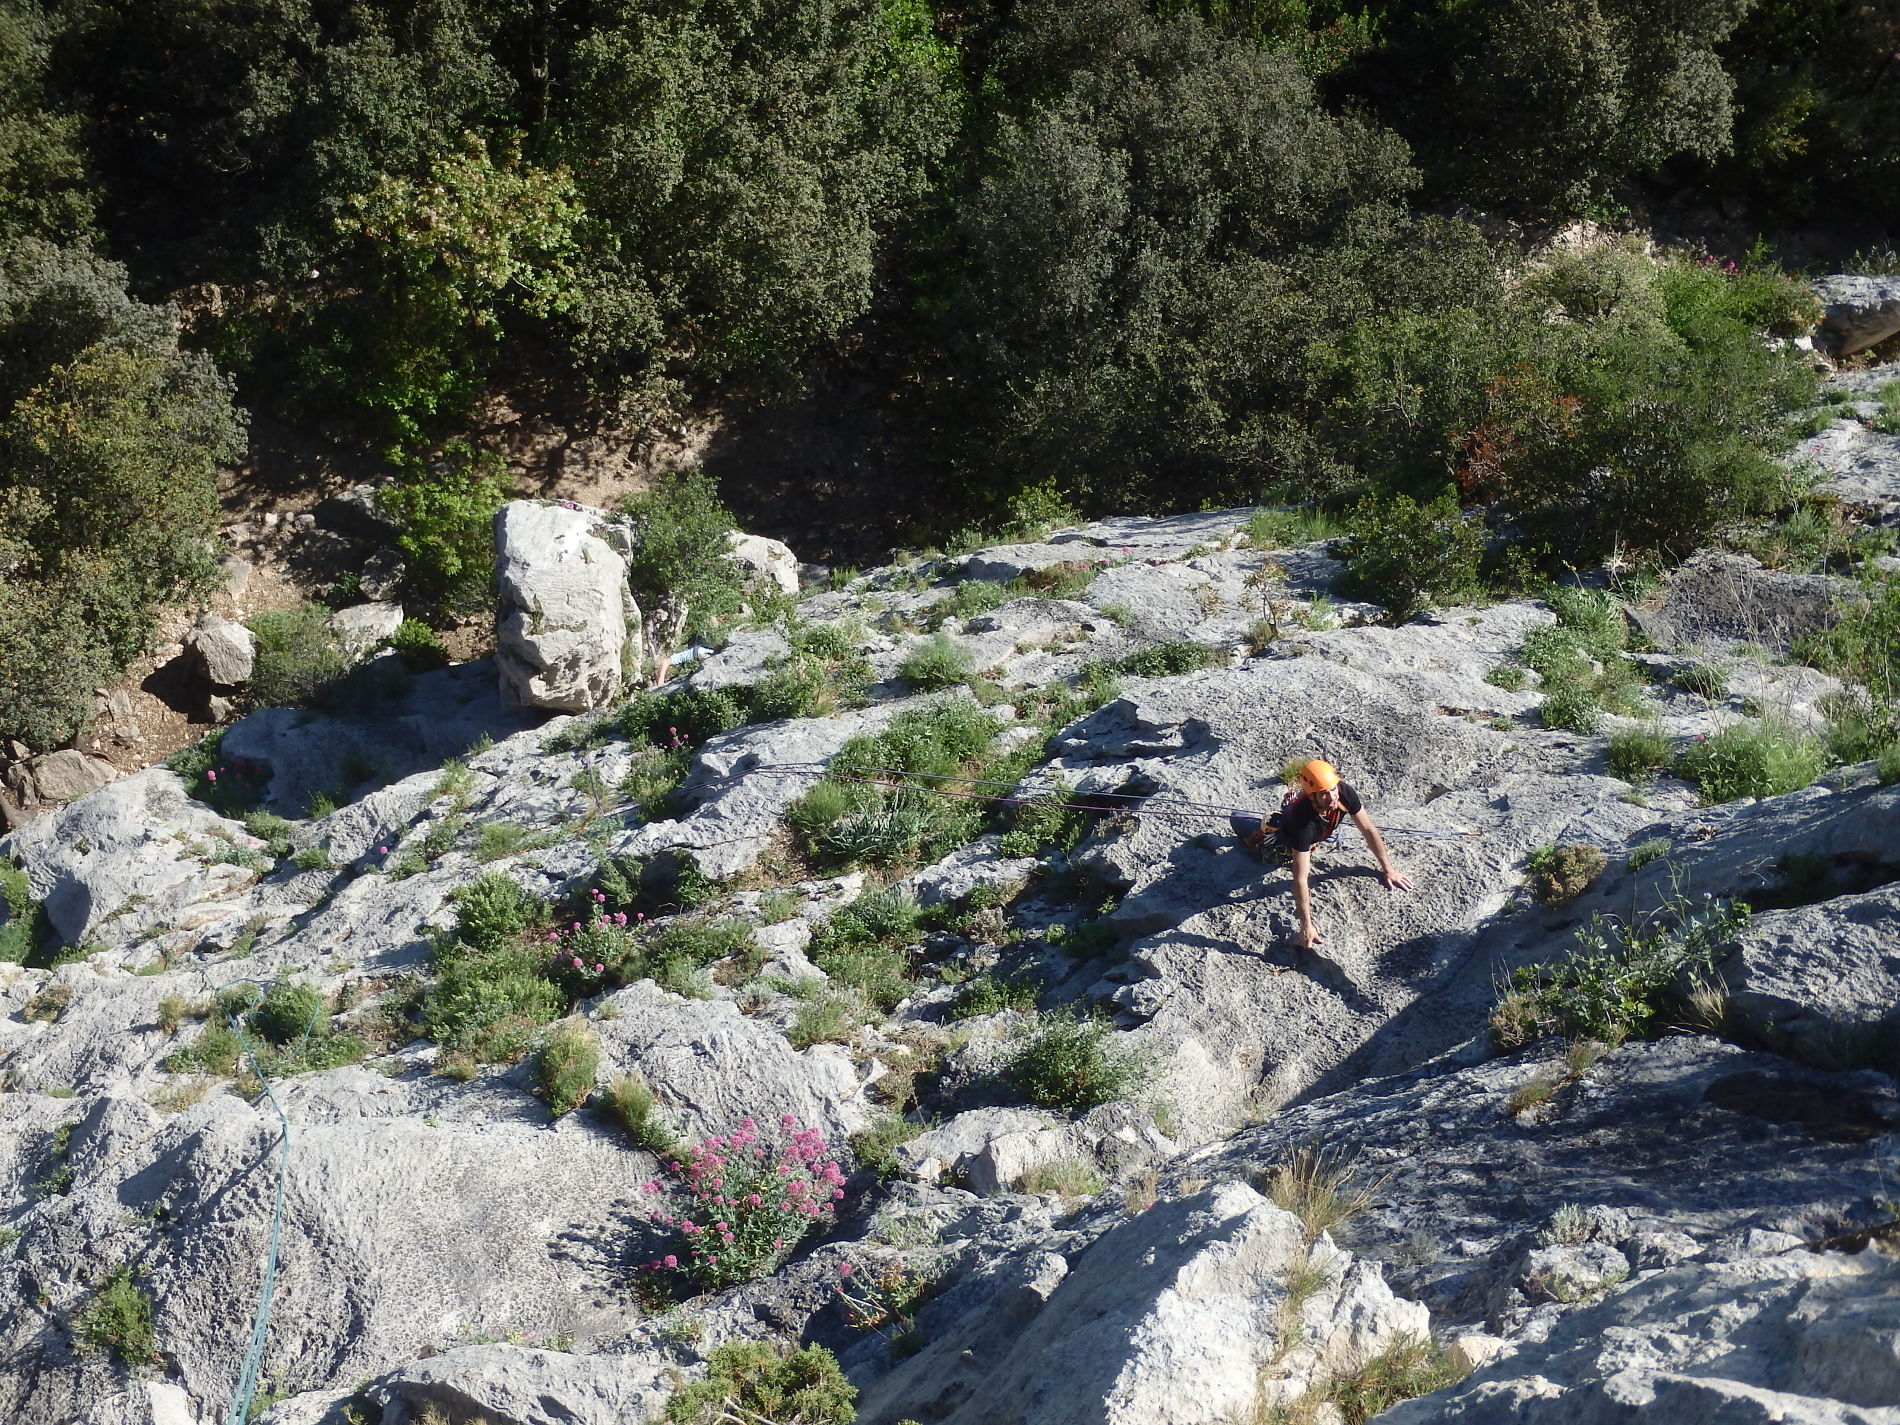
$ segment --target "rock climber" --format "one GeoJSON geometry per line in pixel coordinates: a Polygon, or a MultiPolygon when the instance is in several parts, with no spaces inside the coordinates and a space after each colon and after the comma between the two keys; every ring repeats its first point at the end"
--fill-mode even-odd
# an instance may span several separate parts
{"type": "Polygon", "coordinates": [[[1410,891],[1414,883],[1395,868],[1383,839],[1353,788],[1341,780],[1337,771],[1328,761],[1313,759],[1299,767],[1299,788],[1288,795],[1280,811],[1264,819],[1242,816],[1232,817],[1233,830],[1244,845],[1264,859],[1271,853],[1290,862],[1298,923],[1297,948],[1303,952],[1324,941],[1313,920],[1309,882],[1311,854],[1315,846],[1331,838],[1342,819],[1349,816],[1376,857],[1387,889],[1410,891]]]}

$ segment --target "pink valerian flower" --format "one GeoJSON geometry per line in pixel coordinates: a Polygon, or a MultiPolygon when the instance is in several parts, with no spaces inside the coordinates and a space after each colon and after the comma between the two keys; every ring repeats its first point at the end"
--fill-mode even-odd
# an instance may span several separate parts
{"type": "Polygon", "coordinates": [[[840,1261],[838,1269],[840,1275],[848,1277],[852,1274],[854,1269],[852,1264],[848,1261],[840,1261]]]}

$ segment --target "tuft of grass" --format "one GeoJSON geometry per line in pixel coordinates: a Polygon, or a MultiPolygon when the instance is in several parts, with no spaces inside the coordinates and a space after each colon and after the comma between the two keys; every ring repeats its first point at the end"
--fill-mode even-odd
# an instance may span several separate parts
{"type": "Polygon", "coordinates": [[[1014,1050],[1004,1072],[1029,1102],[1075,1115],[1109,1102],[1130,1097],[1137,1090],[1147,1071],[1140,1057],[1112,1044],[1113,1028],[1104,1018],[1079,1018],[1068,1012],[1053,1012],[1042,1017],[1039,1026],[1014,1050]]]}
{"type": "Polygon", "coordinates": [[[22,1021],[52,1023],[59,1019],[75,998],[75,992],[70,986],[60,983],[53,983],[31,997],[19,1011],[22,1021]]]}
{"type": "Polygon", "coordinates": [[[1728,676],[1723,670],[1705,663],[1695,663],[1676,672],[1671,679],[1678,688],[1711,701],[1726,697],[1728,690],[1728,676]]]}
{"type": "Polygon", "coordinates": [[[932,691],[963,684],[972,674],[972,664],[970,652],[940,632],[911,650],[897,668],[897,677],[918,691],[932,691]]]}
{"type": "Polygon", "coordinates": [[[1317,505],[1292,509],[1260,509],[1248,520],[1245,531],[1250,543],[1256,548],[1264,550],[1292,549],[1339,537],[1344,533],[1343,527],[1317,505]]]}
{"type": "Polygon", "coordinates": [[[1552,1076],[1540,1074],[1513,1092],[1507,1100],[1506,1107],[1509,1114],[1514,1117],[1549,1102],[1554,1096],[1562,1081],[1552,1076]]]}
{"type": "Polygon", "coordinates": [[[568,1019],[557,1023],[546,1035],[536,1055],[534,1068],[537,1085],[552,1114],[558,1118],[582,1106],[592,1096],[600,1063],[600,1049],[598,1039],[582,1020],[568,1019]]]}
{"type": "Polygon", "coordinates": [[[1647,723],[1633,728],[1618,729],[1610,734],[1606,756],[1607,767],[1610,774],[1634,785],[1644,784],[1671,764],[1672,743],[1659,724],[1647,723]]]}
{"type": "Polygon", "coordinates": [[[707,1358],[707,1375],[703,1381],[682,1386],[668,1403],[663,1419],[671,1425],[724,1425],[728,1422],[771,1422],[775,1425],[853,1425],[857,1390],[846,1381],[832,1352],[817,1344],[783,1355],[766,1343],[743,1340],[714,1348],[707,1358]]]}
{"type": "Polygon", "coordinates": [[[301,871],[334,869],[328,849],[321,845],[312,845],[296,852],[292,859],[294,867],[301,871]]]}
{"type": "Polygon", "coordinates": [[[1508,691],[1521,691],[1529,679],[1525,668],[1515,664],[1506,663],[1495,666],[1485,676],[1485,682],[1508,691]]]}
{"type": "Polygon", "coordinates": [[[208,1005],[201,1002],[195,1002],[182,995],[169,993],[160,998],[157,1008],[157,1022],[162,1031],[168,1035],[175,1033],[186,1018],[203,1017],[208,1011],[208,1005]]]}
{"type": "Polygon", "coordinates": [[[1018,1192],[1028,1194],[1054,1193],[1066,1200],[1095,1196],[1103,1190],[1104,1183],[1097,1165],[1090,1159],[1077,1156],[1068,1156],[1033,1165],[1020,1176],[1014,1188],[1018,1192]]]}
{"type": "Polygon", "coordinates": [[[850,1143],[860,1165],[883,1178],[891,1177],[896,1171],[895,1149],[921,1134],[923,1126],[894,1112],[882,1112],[870,1126],[851,1135],[850,1143]]]}
{"type": "Polygon", "coordinates": [[[1629,854],[1627,867],[1632,873],[1655,861],[1667,857],[1673,845],[1667,837],[1654,837],[1646,840],[1634,847],[1629,854]]]}
{"type": "Polygon", "coordinates": [[[1010,1010],[1032,1012],[1044,985],[1039,978],[1025,974],[1020,976],[980,974],[959,986],[947,1011],[952,1020],[981,1017],[1010,1010]]]}
{"type": "Polygon", "coordinates": [[[1367,1177],[1348,1154],[1314,1143],[1294,1149],[1287,1158],[1267,1171],[1265,1189],[1274,1203],[1296,1216],[1308,1243],[1336,1230],[1371,1208],[1388,1175],[1367,1177]]]}
{"type": "Polygon", "coordinates": [[[1697,785],[1706,806],[1746,797],[1767,798],[1808,786],[1825,770],[1828,758],[1823,741],[1779,722],[1767,720],[1734,725],[1693,743],[1675,758],[1675,771],[1697,785]]]}
{"type": "Polygon", "coordinates": [[[611,1081],[599,1099],[599,1111],[602,1116],[620,1125],[636,1145],[657,1155],[669,1154],[677,1145],[677,1139],[659,1118],[657,1099],[641,1075],[635,1073],[616,1077],[611,1081]]]}
{"type": "Polygon", "coordinates": [[[855,1037],[862,1018],[862,1011],[855,995],[831,991],[801,1002],[786,1036],[795,1049],[803,1049],[822,1043],[848,1043],[855,1037]]]}

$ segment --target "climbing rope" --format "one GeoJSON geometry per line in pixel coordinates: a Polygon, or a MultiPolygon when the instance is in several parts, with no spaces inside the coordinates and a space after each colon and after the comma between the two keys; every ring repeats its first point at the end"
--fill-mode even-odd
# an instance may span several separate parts
{"type": "MultiPolygon", "coordinates": [[[[1139,793],[1088,793],[1090,798],[1116,798],[1120,801],[1049,801],[1048,794],[1004,795],[957,791],[941,786],[911,786],[916,781],[1016,789],[1018,783],[945,774],[929,774],[893,768],[834,767],[819,761],[763,765],[712,779],[708,785],[738,781],[754,775],[828,778],[835,782],[886,787],[892,779],[912,779],[897,784],[930,795],[1008,805],[1032,805],[1085,812],[1128,814],[1176,820],[1209,820],[1226,822],[1233,815],[1265,817],[1265,813],[1249,808],[1139,793]]],[[[1382,834],[1434,839],[1464,839],[1484,836],[1481,830],[1456,828],[1432,829],[1381,828],[1382,834]]]]}
{"type": "MultiPolygon", "coordinates": [[[[253,1041],[247,1030],[247,1019],[269,992],[260,981],[240,978],[223,983],[213,994],[220,999],[227,988],[241,983],[258,987],[260,991],[239,1014],[226,1007],[231,1027],[238,1037],[240,1054],[258,1080],[261,1091],[279,1117],[278,1170],[262,1284],[248,1344],[234,1387],[226,1425],[245,1425],[257,1387],[267,1336],[280,1252],[290,1149],[290,1120],[266,1078],[253,1041]]],[[[306,1047],[322,1012],[318,1009],[306,1024],[299,1047],[306,1047]]]]}

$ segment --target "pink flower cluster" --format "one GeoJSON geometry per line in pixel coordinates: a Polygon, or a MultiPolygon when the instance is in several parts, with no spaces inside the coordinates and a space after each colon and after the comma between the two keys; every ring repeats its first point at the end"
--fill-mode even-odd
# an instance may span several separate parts
{"type": "Polygon", "coordinates": [[[556,971],[575,971],[596,976],[605,974],[610,965],[623,961],[639,948],[649,928],[643,914],[630,917],[624,912],[609,912],[604,909],[605,897],[598,889],[589,893],[595,907],[587,919],[573,919],[568,926],[547,930],[545,940],[550,947],[556,971]]]}
{"type": "MultiPolygon", "coordinates": [[[[657,1220],[677,1234],[676,1251],[649,1263],[647,1270],[682,1269],[703,1289],[715,1289],[765,1274],[831,1211],[844,1194],[844,1176],[817,1128],[801,1128],[794,1114],[781,1117],[776,1142],[768,1141],[750,1117],[730,1137],[713,1137],[665,1164],[678,1210],[663,1209],[657,1220]]],[[[658,1195],[668,1191],[658,1180],[644,1183],[646,1193],[658,1195]]]]}

